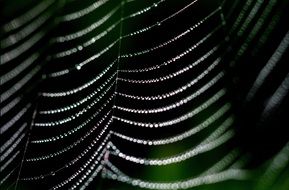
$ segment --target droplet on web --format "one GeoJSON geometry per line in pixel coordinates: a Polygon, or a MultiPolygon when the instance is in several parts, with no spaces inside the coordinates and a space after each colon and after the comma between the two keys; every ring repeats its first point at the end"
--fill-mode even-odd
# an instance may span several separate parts
{"type": "Polygon", "coordinates": [[[81,69],[81,66],[80,65],[76,65],[76,69],[79,70],[81,69]]]}

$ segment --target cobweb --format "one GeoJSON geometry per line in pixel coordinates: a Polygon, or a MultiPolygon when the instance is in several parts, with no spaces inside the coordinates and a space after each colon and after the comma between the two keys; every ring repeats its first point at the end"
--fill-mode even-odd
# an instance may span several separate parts
{"type": "Polygon", "coordinates": [[[3,1],[2,16],[5,20],[1,27],[1,170],[0,185],[1,189],[189,189],[288,189],[289,136],[286,132],[288,122],[288,94],[289,86],[288,47],[289,43],[288,0],[211,1],[207,0],[87,0],[83,1],[69,0],[28,0],[24,1],[3,1]]]}

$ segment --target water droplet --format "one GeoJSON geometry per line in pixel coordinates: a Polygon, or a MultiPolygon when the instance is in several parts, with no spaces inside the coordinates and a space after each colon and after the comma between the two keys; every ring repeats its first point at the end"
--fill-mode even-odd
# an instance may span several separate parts
{"type": "Polygon", "coordinates": [[[52,171],[51,174],[51,176],[54,176],[55,174],[56,173],[52,171]]]}
{"type": "Polygon", "coordinates": [[[159,22],[157,22],[157,25],[160,26],[162,24],[159,22]]]}
{"type": "Polygon", "coordinates": [[[156,7],[159,5],[156,3],[154,3],[153,6],[156,7]]]}
{"type": "Polygon", "coordinates": [[[80,65],[76,65],[76,69],[79,70],[81,69],[81,66],[80,65]]]}
{"type": "Polygon", "coordinates": [[[80,44],[77,48],[80,52],[83,48],[80,44]]]}

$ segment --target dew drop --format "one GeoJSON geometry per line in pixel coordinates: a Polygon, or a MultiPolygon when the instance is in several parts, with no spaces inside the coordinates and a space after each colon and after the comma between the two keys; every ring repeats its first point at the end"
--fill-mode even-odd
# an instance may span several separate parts
{"type": "Polygon", "coordinates": [[[81,66],[80,65],[76,65],[76,69],[79,70],[81,69],[81,66]]]}
{"type": "Polygon", "coordinates": [[[80,52],[83,48],[80,44],[77,48],[80,52]]]}

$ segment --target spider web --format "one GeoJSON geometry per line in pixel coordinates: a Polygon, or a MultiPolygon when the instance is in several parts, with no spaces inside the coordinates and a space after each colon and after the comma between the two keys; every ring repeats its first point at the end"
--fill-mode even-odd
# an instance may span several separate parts
{"type": "Polygon", "coordinates": [[[180,0],[159,0],[145,1],[141,0],[55,1],[32,1],[7,3],[2,15],[7,20],[1,27],[1,95],[1,189],[96,189],[113,189],[117,188],[132,189],[155,189],[234,188],[238,186],[257,189],[286,188],[288,175],[284,174],[288,167],[288,137],[284,124],[288,123],[288,59],[289,34],[288,29],[288,0],[251,1],[238,1],[180,0]],[[255,177],[257,182],[251,182],[255,177]]]}

